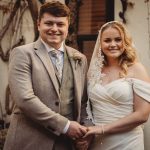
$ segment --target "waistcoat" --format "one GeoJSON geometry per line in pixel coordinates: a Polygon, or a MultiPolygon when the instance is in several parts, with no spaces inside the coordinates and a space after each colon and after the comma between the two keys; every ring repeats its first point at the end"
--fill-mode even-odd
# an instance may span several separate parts
{"type": "MultiPolygon", "coordinates": [[[[73,115],[74,93],[73,75],[73,73],[70,61],[69,60],[66,50],[65,49],[64,56],[64,63],[63,67],[62,78],[61,83],[60,81],[57,77],[59,83],[59,89],[61,101],[60,102],[60,114],[66,117],[71,120],[73,120],[73,115]]],[[[57,76],[57,74],[55,75],[57,76]]]]}

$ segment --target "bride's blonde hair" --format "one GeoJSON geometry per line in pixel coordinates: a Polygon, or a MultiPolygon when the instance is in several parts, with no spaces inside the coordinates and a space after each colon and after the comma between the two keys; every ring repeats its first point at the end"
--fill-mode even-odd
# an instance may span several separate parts
{"type": "MultiPolygon", "coordinates": [[[[122,70],[120,73],[120,77],[123,77],[127,75],[128,67],[134,64],[134,63],[137,59],[136,51],[132,41],[132,39],[130,35],[127,30],[123,24],[123,23],[116,21],[112,21],[110,22],[109,22],[105,24],[101,27],[101,35],[102,37],[102,34],[106,29],[110,27],[113,28],[117,29],[120,32],[123,43],[123,47],[124,51],[122,55],[119,58],[119,64],[122,70]]],[[[106,56],[102,53],[104,56],[104,66],[108,65],[107,62],[106,56]]],[[[101,39],[101,37],[99,38],[101,39]]]]}

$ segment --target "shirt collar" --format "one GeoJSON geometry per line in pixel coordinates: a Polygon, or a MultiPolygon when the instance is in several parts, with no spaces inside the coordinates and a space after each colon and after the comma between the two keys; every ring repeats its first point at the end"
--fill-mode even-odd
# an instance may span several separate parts
{"type": "MultiPolygon", "coordinates": [[[[44,45],[46,49],[48,52],[48,53],[52,51],[56,50],[56,49],[50,46],[41,39],[41,41],[44,45]]],[[[57,50],[63,52],[64,52],[64,43],[63,41],[59,49],[57,50]]]]}

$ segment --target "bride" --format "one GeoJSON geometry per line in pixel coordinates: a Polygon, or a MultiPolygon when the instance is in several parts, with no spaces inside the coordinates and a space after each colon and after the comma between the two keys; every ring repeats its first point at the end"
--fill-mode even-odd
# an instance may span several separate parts
{"type": "Polygon", "coordinates": [[[89,127],[88,131],[84,137],[86,138],[90,135],[95,135],[93,142],[90,149],[93,150],[144,150],[143,133],[143,128],[142,124],[146,122],[148,119],[150,111],[150,80],[146,71],[142,64],[138,62],[134,46],[133,45],[132,40],[123,24],[117,21],[113,21],[107,23],[103,25],[99,33],[91,61],[88,73],[88,80],[89,84],[88,89],[89,101],[87,111],[95,126],[89,127]]]}

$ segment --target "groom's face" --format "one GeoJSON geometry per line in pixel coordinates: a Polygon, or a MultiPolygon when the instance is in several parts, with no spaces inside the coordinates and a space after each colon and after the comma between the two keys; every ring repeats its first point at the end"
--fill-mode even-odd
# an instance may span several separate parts
{"type": "Polygon", "coordinates": [[[43,41],[47,43],[48,45],[57,49],[60,48],[61,44],[66,38],[67,37],[69,24],[68,17],[57,17],[52,15],[48,13],[44,13],[41,19],[38,23],[38,29],[41,37],[43,41]]]}

